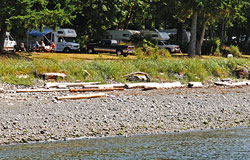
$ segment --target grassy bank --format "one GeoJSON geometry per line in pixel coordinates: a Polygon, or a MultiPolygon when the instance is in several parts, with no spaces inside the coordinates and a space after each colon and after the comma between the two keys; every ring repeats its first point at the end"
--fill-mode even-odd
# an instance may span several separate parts
{"type": "Polygon", "coordinates": [[[205,82],[208,80],[215,78],[227,78],[225,77],[235,78],[234,71],[237,65],[250,67],[250,63],[248,59],[232,58],[233,59],[219,58],[202,59],[198,58],[193,59],[185,58],[177,58],[143,59],[128,58],[124,59],[123,57],[113,60],[102,60],[100,57],[92,60],[72,59],[58,59],[54,58],[48,59],[41,59],[37,58],[29,59],[21,57],[14,58],[0,57],[0,81],[13,84],[33,85],[36,75],[46,72],[60,72],[69,75],[67,80],[73,82],[78,80],[83,81],[99,81],[104,82],[107,80],[112,80],[122,82],[126,81],[123,76],[132,72],[140,71],[148,73],[154,81],[174,81],[178,80],[183,82],[192,81],[200,81],[205,82]],[[180,79],[175,75],[182,75],[180,79]],[[29,75],[25,76],[22,75],[29,75]]]}

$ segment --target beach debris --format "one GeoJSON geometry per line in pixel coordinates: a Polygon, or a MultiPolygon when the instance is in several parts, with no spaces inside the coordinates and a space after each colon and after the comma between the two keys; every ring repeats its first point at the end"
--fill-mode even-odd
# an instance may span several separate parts
{"type": "Polygon", "coordinates": [[[125,88],[125,84],[102,84],[98,85],[84,85],[83,88],[97,88],[101,89],[110,88],[125,88]]]}
{"type": "Polygon", "coordinates": [[[172,82],[170,83],[159,83],[155,85],[150,85],[152,86],[148,85],[144,87],[145,90],[160,89],[164,89],[177,88],[186,87],[179,82],[172,82]]]}
{"type": "Polygon", "coordinates": [[[249,72],[247,68],[245,67],[244,67],[237,65],[235,70],[236,72],[237,79],[238,78],[249,78],[249,72]]]}
{"type": "Polygon", "coordinates": [[[232,82],[232,79],[228,78],[225,78],[220,80],[223,82],[232,82]]]}
{"type": "Polygon", "coordinates": [[[111,91],[122,91],[125,89],[123,88],[85,88],[81,89],[70,89],[70,92],[96,92],[111,91]]]}
{"type": "Polygon", "coordinates": [[[70,91],[70,89],[49,89],[40,88],[36,89],[18,89],[17,88],[16,93],[20,93],[33,92],[61,92],[70,91]]]}
{"type": "Polygon", "coordinates": [[[250,81],[236,82],[233,83],[229,82],[219,82],[221,81],[213,83],[218,86],[233,86],[231,87],[243,86],[250,85],[250,81]]]}
{"type": "Polygon", "coordinates": [[[152,81],[150,76],[148,76],[150,75],[144,72],[134,72],[132,73],[131,73],[127,75],[126,75],[122,77],[126,77],[128,79],[126,80],[133,81],[148,82],[151,82],[152,81]]]}
{"type": "Polygon", "coordinates": [[[130,89],[138,88],[153,87],[159,84],[160,83],[150,82],[148,83],[129,83],[125,84],[125,88],[130,89]]]}
{"type": "Polygon", "coordinates": [[[63,73],[43,73],[39,75],[39,76],[45,80],[58,80],[59,78],[62,79],[66,79],[67,77],[67,75],[63,73]]]}
{"type": "Polygon", "coordinates": [[[69,83],[59,83],[53,82],[49,82],[45,84],[45,88],[60,88],[75,87],[83,87],[89,85],[96,85],[101,83],[99,82],[85,82],[69,83]]]}
{"type": "Polygon", "coordinates": [[[2,88],[0,88],[0,93],[4,93],[6,91],[2,88]]]}
{"type": "Polygon", "coordinates": [[[196,88],[203,87],[203,84],[200,82],[189,82],[187,86],[189,87],[187,88],[196,88]]]}
{"type": "Polygon", "coordinates": [[[58,100],[73,99],[71,100],[79,99],[83,99],[98,98],[104,97],[107,95],[103,93],[98,93],[96,94],[85,94],[73,95],[67,96],[57,97],[54,99],[58,100]]]}

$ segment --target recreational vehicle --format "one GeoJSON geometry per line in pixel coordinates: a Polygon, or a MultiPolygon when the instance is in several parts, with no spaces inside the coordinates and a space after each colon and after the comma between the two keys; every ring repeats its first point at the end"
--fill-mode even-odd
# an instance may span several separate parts
{"type": "Polygon", "coordinates": [[[132,35],[136,34],[140,34],[140,31],[132,30],[108,30],[107,32],[108,34],[106,38],[111,40],[124,41],[129,41],[131,36],[132,35]]]}
{"type": "Polygon", "coordinates": [[[46,45],[51,45],[53,41],[54,42],[56,47],[56,51],[59,52],[67,52],[65,53],[72,52],[79,52],[80,50],[80,45],[74,41],[77,36],[75,29],[61,28],[56,31],[51,29],[44,29],[42,33],[38,30],[33,30],[27,33],[28,36],[27,41],[27,45],[31,47],[37,42],[35,41],[39,42],[44,41],[46,45]]]}
{"type": "Polygon", "coordinates": [[[165,41],[170,39],[169,35],[165,32],[159,32],[158,30],[152,31],[148,30],[144,30],[140,32],[145,35],[151,35],[153,39],[160,41],[165,41]]]}
{"type": "Polygon", "coordinates": [[[15,53],[16,51],[16,47],[17,43],[16,42],[12,37],[9,32],[6,32],[6,35],[4,43],[4,51],[11,51],[15,53]]]}
{"type": "MultiPolygon", "coordinates": [[[[182,35],[183,33],[183,42],[190,42],[191,35],[190,31],[186,31],[184,28],[182,35]]],[[[168,34],[169,35],[176,35],[177,33],[177,29],[168,29],[166,30],[160,30],[160,32],[164,32],[168,34]]]]}

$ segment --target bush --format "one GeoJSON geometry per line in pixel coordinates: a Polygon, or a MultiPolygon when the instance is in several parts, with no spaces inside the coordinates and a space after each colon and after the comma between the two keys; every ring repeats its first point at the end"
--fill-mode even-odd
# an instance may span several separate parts
{"type": "Polygon", "coordinates": [[[241,57],[242,55],[242,54],[237,46],[235,46],[231,45],[229,48],[225,48],[225,49],[229,55],[230,54],[231,54],[235,57],[241,57]]]}
{"type": "Polygon", "coordinates": [[[166,58],[170,58],[171,56],[170,52],[169,51],[165,49],[161,49],[157,47],[152,47],[145,45],[142,47],[140,47],[136,49],[135,54],[137,55],[137,59],[155,59],[166,58]]]}

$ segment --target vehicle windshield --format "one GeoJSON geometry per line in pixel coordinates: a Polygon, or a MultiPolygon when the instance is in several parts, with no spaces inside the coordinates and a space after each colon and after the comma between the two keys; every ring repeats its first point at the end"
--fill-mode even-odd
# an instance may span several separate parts
{"type": "Polygon", "coordinates": [[[64,37],[65,42],[75,42],[75,37],[64,37]]]}

